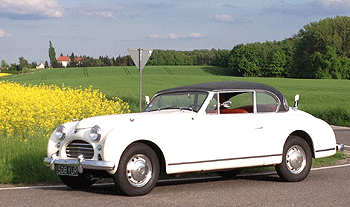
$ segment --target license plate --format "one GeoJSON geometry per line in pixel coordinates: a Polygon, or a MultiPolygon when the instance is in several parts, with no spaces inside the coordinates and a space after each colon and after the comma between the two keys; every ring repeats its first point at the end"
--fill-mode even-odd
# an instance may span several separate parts
{"type": "Polygon", "coordinates": [[[57,168],[57,174],[60,175],[76,176],[78,176],[78,167],[76,166],[70,166],[58,165],[57,168]]]}

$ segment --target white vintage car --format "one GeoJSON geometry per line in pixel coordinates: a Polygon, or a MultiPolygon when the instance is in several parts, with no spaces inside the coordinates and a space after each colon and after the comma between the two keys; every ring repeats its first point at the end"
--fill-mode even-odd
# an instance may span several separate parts
{"type": "Polygon", "coordinates": [[[222,177],[233,177],[239,173],[242,168],[258,166],[275,166],[278,174],[285,181],[302,181],[309,173],[313,157],[318,158],[334,155],[336,151],[336,140],[332,128],[325,122],[297,109],[297,104],[293,107],[289,107],[283,94],[271,86],[251,82],[225,81],[204,83],[184,86],[159,91],[149,103],[142,113],[136,113],[117,115],[108,115],[88,118],[80,121],[74,121],[60,125],[53,133],[50,138],[44,163],[56,171],[63,183],[72,188],[83,188],[90,187],[99,178],[112,177],[117,187],[127,195],[133,196],[146,194],[152,190],[156,184],[160,174],[176,174],[188,172],[217,171],[222,177]]]}

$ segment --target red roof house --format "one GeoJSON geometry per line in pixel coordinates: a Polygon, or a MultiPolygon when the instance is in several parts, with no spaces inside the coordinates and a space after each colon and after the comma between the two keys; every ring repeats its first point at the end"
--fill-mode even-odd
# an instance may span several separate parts
{"type": "Polygon", "coordinates": [[[75,61],[78,62],[82,62],[83,60],[83,58],[82,57],[79,57],[75,58],[75,61]]]}
{"type": "Polygon", "coordinates": [[[70,57],[68,56],[61,56],[57,58],[57,62],[61,63],[64,67],[66,67],[70,61],[70,57]]]}

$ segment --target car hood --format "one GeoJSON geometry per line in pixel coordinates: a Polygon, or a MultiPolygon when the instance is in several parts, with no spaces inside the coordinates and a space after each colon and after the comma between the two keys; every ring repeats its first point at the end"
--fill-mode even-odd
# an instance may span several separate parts
{"type": "Polygon", "coordinates": [[[107,115],[91,117],[84,119],[78,122],[78,124],[74,127],[77,129],[85,129],[90,128],[96,125],[102,126],[106,127],[107,126],[115,125],[115,122],[119,122],[121,120],[126,120],[131,117],[131,114],[114,114],[112,115],[107,115]]]}
{"type": "Polygon", "coordinates": [[[195,112],[183,110],[162,110],[164,111],[146,112],[138,113],[120,114],[106,115],[87,118],[80,121],[79,121],[75,127],[77,129],[83,129],[90,128],[96,125],[103,126],[101,127],[108,128],[112,128],[118,124],[122,123],[138,121],[142,121],[147,122],[151,117],[155,119],[155,116],[171,116],[177,114],[192,114],[190,115],[196,114],[195,112]]]}

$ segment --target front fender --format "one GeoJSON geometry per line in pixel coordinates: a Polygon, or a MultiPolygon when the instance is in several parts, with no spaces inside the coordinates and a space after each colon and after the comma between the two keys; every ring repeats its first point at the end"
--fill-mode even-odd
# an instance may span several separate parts
{"type": "Polygon", "coordinates": [[[107,173],[113,174],[116,172],[119,164],[119,161],[123,153],[128,146],[132,143],[141,139],[136,138],[140,138],[141,134],[142,133],[138,132],[143,130],[135,130],[135,126],[132,124],[128,124],[126,125],[124,124],[122,129],[117,127],[113,128],[105,137],[104,147],[103,148],[103,160],[106,161],[115,163],[115,166],[114,170],[107,171],[109,172],[107,173]]]}

